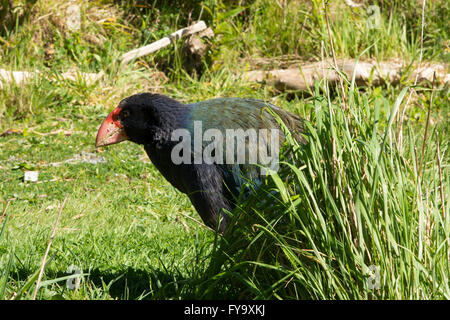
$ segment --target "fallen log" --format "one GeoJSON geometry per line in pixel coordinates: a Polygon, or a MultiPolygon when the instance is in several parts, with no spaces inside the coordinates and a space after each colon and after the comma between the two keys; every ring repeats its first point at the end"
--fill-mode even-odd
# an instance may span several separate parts
{"type": "Polygon", "coordinates": [[[168,46],[182,37],[194,34],[208,29],[204,21],[200,21],[190,26],[179,30],[178,30],[168,36],[161,39],[143,47],[138,48],[130,51],[122,55],[120,59],[121,60],[121,64],[125,64],[129,62],[142,56],[147,55],[168,46]]]}
{"type": "MultiPolygon", "coordinates": [[[[38,71],[9,71],[4,69],[0,69],[0,89],[4,88],[3,87],[3,83],[15,83],[19,85],[29,81],[42,73],[38,71]]],[[[73,71],[69,71],[64,73],[54,78],[59,78],[64,80],[75,81],[80,79],[84,81],[89,85],[100,79],[104,74],[103,72],[97,73],[80,73],[73,71]]]]}
{"type": "MultiPolygon", "coordinates": [[[[295,67],[291,67],[287,69],[263,70],[256,70],[242,73],[245,80],[269,84],[281,90],[286,89],[304,91],[314,86],[314,82],[322,80],[326,78],[330,83],[336,83],[339,78],[339,74],[330,66],[332,65],[330,60],[305,64],[300,64],[295,67]]],[[[395,83],[399,82],[401,78],[405,76],[405,63],[401,61],[388,61],[384,62],[368,61],[361,61],[357,62],[353,59],[342,59],[337,61],[339,71],[347,76],[351,81],[354,71],[356,84],[363,85],[372,84],[377,85],[383,83],[395,83]]],[[[450,74],[448,74],[448,67],[443,64],[435,64],[431,65],[422,64],[421,68],[412,70],[407,76],[411,79],[415,79],[417,74],[419,82],[428,81],[432,81],[433,77],[433,73],[436,73],[436,79],[444,84],[450,82],[450,74]]]]}

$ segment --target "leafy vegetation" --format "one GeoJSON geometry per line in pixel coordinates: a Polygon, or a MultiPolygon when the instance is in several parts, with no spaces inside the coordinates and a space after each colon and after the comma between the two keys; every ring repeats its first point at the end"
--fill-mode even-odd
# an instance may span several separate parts
{"type": "MultiPolygon", "coordinates": [[[[448,86],[439,84],[414,85],[406,79],[378,87],[357,85],[352,79],[344,79],[347,109],[343,109],[342,93],[321,80],[308,92],[286,92],[238,78],[239,71],[279,64],[284,59],[317,61],[332,56],[322,1],[183,1],[89,1],[81,2],[81,29],[68,29],[65,2],[52,0],[31,4],[0,32],[0,69],[41,72],[24,85],[3,82],[0,91],[0,182],[0,282],[0,299],[31,299],[38,274],[62,200],[69,194],[38,292],[38,299],[230,299],[450,299],[449,266],[450,232],[448,197],[448,86]],[[106,115],[124,96],[143,91],[164,93],[187,103],[222,96],[252,97],[266,100],[299,114],[308,120],[305,147],[290,140],[285,147],[292,156],[278,173],[268,177],[264,186],[232,213],[239,223],[229,236],[217,236],[194,220],[199,220],[187,197],[170,186],[146,157],[142,147],[126,142],[100,152],[93,147],[97,128],[106,115]],[[200,18],[213,28],[215,35],[195,69],[182,41],[121,68],[118,57],[127,51],[152,42],[200,18]],[[104,71],[104,77],[96,82],[62,80],[58,75],[71,69],[75,73],[104,71]],[[83,274],[79,289],[71,289],[73,264],[83,274]],[[38,183],[23,181],[26,170],[40,171],[38,183]],[[379,276],[379,287],[373,288],[371,269],[379,276]]],[[[336,56],[366,59],[403,59],[406,73],[416,66],[422,49],[423,60],[448,64],[448,5],[446,1],[426,1],[424,38],[421,42],[421,1],[375,1],[381,11],[378,30],[367,24],[367,7],[350,8],[342,1],[329,1],[330,25],[336,56]]],[[[20,7],[21,1],[2,1],[13,5],[20,7]]]]}

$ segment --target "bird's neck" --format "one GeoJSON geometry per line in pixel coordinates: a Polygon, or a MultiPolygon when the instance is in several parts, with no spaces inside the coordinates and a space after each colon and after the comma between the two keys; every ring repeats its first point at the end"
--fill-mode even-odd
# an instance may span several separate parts
{"type": "Polygon", "coordinates": [[[172,140],[172,135],[175,130],[185,128],[187,119],[188,119],[191,107],[188,105],[183,104],[175,100],[165,97],[164,106],[158,109],[158,114],[159,124],[151,128],[151,139],[149,142],[153,148],[158,148],[156,149],[171,147],[174,143],[172,140]]]}

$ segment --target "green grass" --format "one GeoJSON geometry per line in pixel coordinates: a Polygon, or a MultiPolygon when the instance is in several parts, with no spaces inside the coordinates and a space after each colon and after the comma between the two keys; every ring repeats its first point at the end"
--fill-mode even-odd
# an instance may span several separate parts
{"type": "MultiPolygon", "coordinates": [[[[123,274],[130,274],[129,287],[134,287],[136,278],[144,274],[149,267],[155,269],[155,277],[170,277],[174,272],[177,278],[188,277],[187,267],[208,235],[202,230],[195,241],[196,226],[191,224],[191,230],[188,234],[179,220],[186,220],[180,213],[192,215],[193,211],[186,197],[178,193],[169,185],[162,182],[162,178],[156,169],[149,164],[142,149],[130,143],[95,155],[104,157],[107,162],[99,164],[75,163],[53,167],[48,164],[70,159],[81,152],[94,152],[95,128],[104,112],[94,109],[89,112],[90,119],[67,119],[60,123],[53,119],[41,126],[36,126],[33,130],[44,133],[54,129],[49,124],[57,122],[58,128],[69,129],[77,132],[69,137],[59,134],[42,137],[33,133],[17,136],[2,138],[1,149],[2,167],[2,183],[0,191],[4,200],[14,197],[8,210],[10,214],[1,241],[2,264],[13,254],[12,288],[21,284],[40,264],[62,199],[69,193],[69,200],[64,210],[52,251],[55,261],[46,268],[46,277],[51,279],[64,274],[69,265],[74,264],[91,274],[90,279],[100,285],[102,277],[106,283],[123,274]],[[24,182],[21,167],[40,171],[39,184],[24,182]],[[178,264],[185,274],[177,274],[176,269],[178,264]],[[166,265],[169,270],[163,270],[166,265]]],[[[108,291],[99,296],[97,292],[88,286],[84,289],[90,298],[104,298],[108,291]]],[[[130,297],[135,298],[142,292],[134,291],[130,297]]],[[[125,291],[116,293],[120,297],[124,297],[125,291]]],[[[13,293],[6,289],[6,296],[13,293]]]]}
{"type": "MultiPolygon", "coordinates": [[[[17,132],[0,137],[0,216],[10,202],[0,222],[0,299],[31,299],[61,201],[69,194],[50,252],[37,299],[363,299],[449,299],[449,220],[448,191],[448,87],[435,88],[421,179],[419,173],[430,92],[430,85],[416,86],[403,124],[397,116],[405,108],[410,82],[374,87],[358,87],[349,80],[345,83],[349,111],[342,110],[341,93],[321,82],[310,93],[287,93],[236,78],[235,72],[251,66],[251,58],[290,55],[313,60],[321,59],[321,40],[327,53],[329,44],[321,1],[292,1],[281,7],[267,0],[224,2],[205,0],[203,9],[194,1],[185,2],[182,15],[174,11],[172,6],[156,1],[157,7],[137,7],[134,1],[123,2],[121,6],[105,1],[83,3],[83,29],[73,34],[61,27],[62,18],[55,1],[36,3],[30,17],[0,36],[0,68],[11,70],[40,70],[43,74],[26,85],[6,84],[0,91],[0,134],[10,127],[17,132]],[[219,237],[188,217],[200,219],[186,196],[172,188],[149,161],[142,147],[127,142],[98,151],[94,147],[96,131],[107,114],[124,96],[143,91],[161,92],[187,103],[222,96],[250,97],[268,100],[309,120],[305,136],[309,144],[299,147],[291,140],[286,147],[294,155],[282,171],[268,178],[263,188],[234,212],[240,222],[231,235],[219,237]],[[182,50],[182,41],[121,70],[116,59],[127,50],[149,43],[189,23],[189,11],[194,20],[200,15],[215,31],[214,43],[198,69],[192,70],[182,50]],[[71,68],[85,72],[105,71],[105,77],[95,84],[57,80],[53,77],[71,68]],[[84,274],[78,290],[67,287],[68,268],[75,264],[84,274]],[[369,289],[369,267],[379,267],[380,289],[369,289]],[[23,182],[24,170],[39,170],[39,183],[23,182]],[[73,160],[83,152],[106,161],[96,164],[73,160]],[[439,137],[442,180],[438,173],[436,133],[439,137]],[[104,40],[101,46],[89,40],[88,34],[104,40]],[[444,211],[439,188],[443,187],[444,211]],[[397,136],[402,125],[402,143],[397,136]],[[55,50],[49,55],[48,46],[55,50]]],[[[332,30],[337,56],[357,58],[369,46],[363,58],[402,58],[408,63],[417,62],[420,46],[420,4],[414,1],[397,2],[379,1],[382,11],[381,29],[377,32],[366,28],[364,11],[330,3],[332,30]]],[[[427,1],[424,59],[441,62],[448,61],[447,4],[437,1],[427,1]]]]}
{"type": "MultiPolygon", "coordinates": [[[[441,207],[440,187],[448,188],[448,177],[444,174],[442,185],[439,178],[434,131],[431,135],[424,156],[423,178],[419,178],[419,159],[414,149],[422,143],[424,133],[415,134],[409,126],[404,137],[410,142],[401,149],[395,140],[394,119],[406,92],[406,87],[393,104],[381,97],[364,102],[364,96],[355,91],[350,94],[355,99],[349,121],[339,105],[317,95],[310,117],[315,126],[308,125],[306,132],[307,146],[299,145],[294,141],[289,142],[295,161],[288,160],[285,168],[267,180],[266,185],[237,212],[239,223],[231,236],[221,240],[210,266],[216,275],[208,281],[205,297],[215,297],[217,285],[233,291],[232,281],[239,282],[240,291],[256,299],[278,298],[291,299],[444,299],[450,298],[449,275],[449,209],[441,207]],[[370,268],[378,268],[379,286],[375,289],[371,288],[370,268]],[[382,119],[380,108],[386,108],[387,119],[382,119]],[[381,123],[388,124],[383,131],[376,129],[381,123]],[[333,152],[333,139],[336,146],[333,152]]],[[[441,134],[441,153],[447,145],[441,134]]]]}

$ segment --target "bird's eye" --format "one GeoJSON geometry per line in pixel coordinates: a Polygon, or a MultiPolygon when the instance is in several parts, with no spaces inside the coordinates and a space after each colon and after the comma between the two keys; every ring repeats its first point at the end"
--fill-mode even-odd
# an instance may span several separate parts
{"type": "Polygon", "coordinates": [[[130,111],[126,109],[121,112],[121,116],[122,118],[126,118],[130,116],[130,111]]]}

